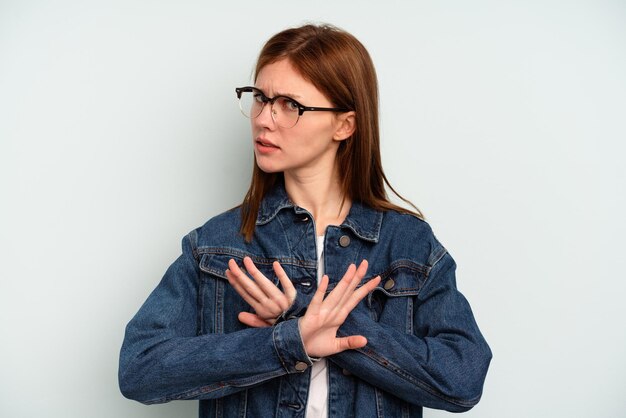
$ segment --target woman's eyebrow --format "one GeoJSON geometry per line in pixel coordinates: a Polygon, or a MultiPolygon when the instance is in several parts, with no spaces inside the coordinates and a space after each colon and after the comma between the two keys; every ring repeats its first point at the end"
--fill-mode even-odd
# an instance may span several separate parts
{"type": "MultiPolygon", "coordinates": [[[[284,96],[295,99],[302,99],[302,96],[298,95],[298,94],[283,92],[274,92],[276,93],[272,96],[271,97],[284,96]]],[[[265,91],[259,87],[254,87],[256,88],[262,92],[264,94],[269,97],[270,97],[265,91]]]]}
{"type": "Polygon", "coordinates": [[[278,92],[274,95],[277,96],[285,96],[291,98],[298,99],[302,99],[302,96],[296,94],[290,93],[284,93],[278,92]]]}

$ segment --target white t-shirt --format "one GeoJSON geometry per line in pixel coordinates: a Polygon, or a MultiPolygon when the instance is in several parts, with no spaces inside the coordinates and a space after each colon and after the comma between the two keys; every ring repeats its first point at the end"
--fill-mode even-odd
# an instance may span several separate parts
{"type": "MultiPolygon", "coordinates": [[[[311,370],[311,378],[307,405],[306,410],[306,418],[327,418],[328,412],[328,374],[326,360],[323,358],[318,361],[313,363],[311,370]]],[[[319,284],[324,274],[324,257],[323,252],[324,236],[318,236],[316,241],[317,249],[317,282],[319,284]]]]}

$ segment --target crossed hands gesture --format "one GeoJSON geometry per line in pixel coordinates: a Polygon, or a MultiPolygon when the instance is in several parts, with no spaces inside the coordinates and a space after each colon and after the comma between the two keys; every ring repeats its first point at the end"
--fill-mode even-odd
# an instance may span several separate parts
{"type": "MultiPolygon", "coordinates": [[[[326,357],[348,349],[363,348],[367,343],[366,337],[358,335],[337,338],[337,331],[348,315],[366,295],[374,289],[380,281],[380,275],[356,289],[367,271],[368,263],[364,259],[358,267],[352,263],[342,278],[325,299],[324,297],[329,281],[328,276],[324,275],[303,317],[299,318],[299,327],[305,350],[310,357],[326,357]]],[[[240,312],[238,317],[241,322],[252,327],[260,327],[271,326],[280,315],[291,306],[296,296],[296,290],[283,269],[276,260],[273,264],[273,268],[284,290],[279,289],[259,271],[249,257],[244,257],[244,265],[252,279],[240,269],[234,260],[229,261],[226,276],[229,282],[241,297],[254,309],[255,313],[240,312]]]]}

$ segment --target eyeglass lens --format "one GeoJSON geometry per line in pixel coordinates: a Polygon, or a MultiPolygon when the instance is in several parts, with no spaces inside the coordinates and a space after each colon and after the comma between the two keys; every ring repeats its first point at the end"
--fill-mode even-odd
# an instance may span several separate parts
{"type": "MultiPolygon", "coordinates": [[[[277,97],[271,107],[271,114],[272,118],[277,125],[286,128],[293,127],[297,122],[299,118],[299,110],[297,104],[288,98],[284,97],[277,97]]],[[[259,91],[242,91],[239,102],[241,111],[247,118],[254,118],[258,117],[269,102],[259,91]]]]}

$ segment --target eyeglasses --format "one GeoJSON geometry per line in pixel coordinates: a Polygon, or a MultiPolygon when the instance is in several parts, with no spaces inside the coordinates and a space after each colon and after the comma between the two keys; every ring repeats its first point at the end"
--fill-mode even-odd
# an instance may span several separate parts
{"type": "Polygon", "coordinates": [[[266,104],[270,103],[271,109],[270,113],[273,120],[278,126],[285,128],[290,128],[296,125],[301,115],[306,111],[319,111],[348,112],[350,109],[339,107],[340,108],[311,107],[305,106],[290,97],[280,95],[272,98],[266,96],[262,91],[254,87],[248,86],[235,89],[239,102],[240,109],[243,115],[251,119],[258,117],[262,112],[266,104]]]}

